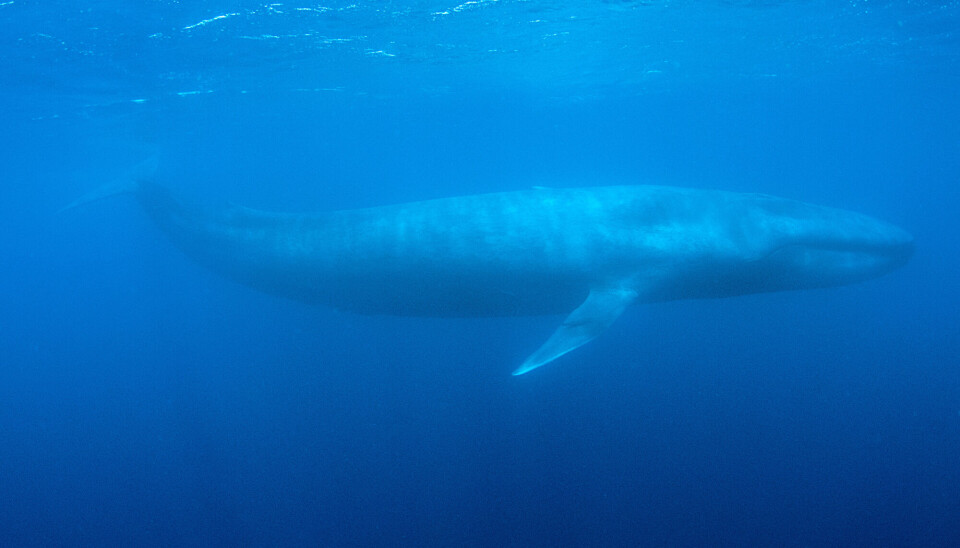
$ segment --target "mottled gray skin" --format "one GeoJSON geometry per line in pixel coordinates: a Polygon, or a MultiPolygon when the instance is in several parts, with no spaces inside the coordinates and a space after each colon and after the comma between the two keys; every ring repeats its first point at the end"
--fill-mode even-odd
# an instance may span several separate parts
{"type": "Polygon", "coordinates": [[[267,213],[241,208],[213,211],[185,205],[160,186],[141,182],[135,189],[139,200],[162,229],[191,257],[212,269],[251,287],[294,299],[362,313],[456,317],[560,314],[574,312],[550,341],[517,372],[526,372],[596,337],[629,303],[720,297],[760,292],[839,285],[878,276],[903,264],[912,252],[912,238],[904,230],[863,215],[764,195],[653,186],[627,186],[569,189],[542,189],[450,198],[364,209],[308,214],[267,213]]]}

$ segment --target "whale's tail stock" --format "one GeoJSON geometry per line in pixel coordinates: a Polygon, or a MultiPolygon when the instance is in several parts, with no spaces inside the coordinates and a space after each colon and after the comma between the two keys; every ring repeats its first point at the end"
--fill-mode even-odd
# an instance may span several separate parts
{"type": "Polygon", "coordinates": [[[139,192],[141,183],[151,178],[157,170],[159,163],[159,156],[152,156],[129,170],[120,177],[85,194],[57,211],[58,214],[113,195],[139,192]]]}

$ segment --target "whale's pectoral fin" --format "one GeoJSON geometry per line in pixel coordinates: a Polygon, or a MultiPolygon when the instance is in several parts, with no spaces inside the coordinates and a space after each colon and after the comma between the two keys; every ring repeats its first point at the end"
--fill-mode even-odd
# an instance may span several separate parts
{"type": "Polygon", "coordinates": [[[514,371],[512,375],[521,375],[539,367],[581,346],[598,336],[618,318],[627,306],[637,298],[637,292],[631,289],[617,288],[592,289],[586,300],[566,318],[564,322],[542,346],[530,356],[519,368],[514,371]]]}

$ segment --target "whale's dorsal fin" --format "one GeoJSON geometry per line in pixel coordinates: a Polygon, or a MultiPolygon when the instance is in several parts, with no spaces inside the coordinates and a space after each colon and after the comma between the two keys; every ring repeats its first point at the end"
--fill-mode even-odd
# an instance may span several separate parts
{"type": "Polygon", "coordinates": [[[620,316],[626,307],[637,298],[637,292],[632,289],[620,287],[593,288],[585,301],[566,318],[563,323],[543,345],[529,357],[519,368],[514,371],[512,375],[522,375],[547,363],[579,347],[598,336],[620,316]]]}

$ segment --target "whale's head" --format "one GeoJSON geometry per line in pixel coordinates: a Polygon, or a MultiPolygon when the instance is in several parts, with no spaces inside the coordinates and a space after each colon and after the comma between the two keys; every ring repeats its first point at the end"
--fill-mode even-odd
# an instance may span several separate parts
{"type": "Polygon", "coordinates": [[[863,214],[764,195],[744,195],[745,208],[737,208],[742,214],[741,219],[734,222],[740,235],[754,243],[743,273],[763,291],[834,286],[857,282],[883,275],[905,264],[913,254],[914,246],[913,237],[903,229],[863,214]]]}

